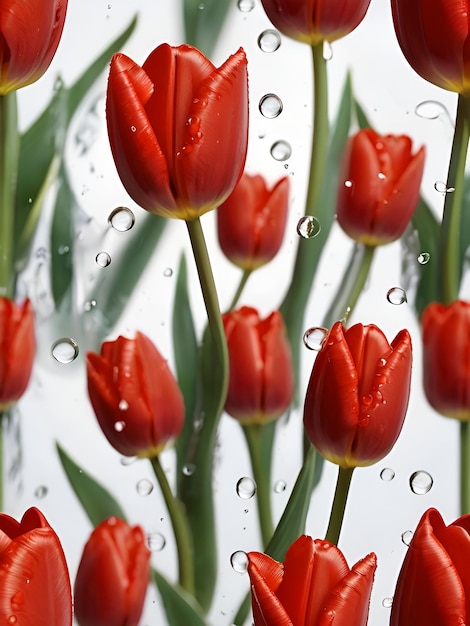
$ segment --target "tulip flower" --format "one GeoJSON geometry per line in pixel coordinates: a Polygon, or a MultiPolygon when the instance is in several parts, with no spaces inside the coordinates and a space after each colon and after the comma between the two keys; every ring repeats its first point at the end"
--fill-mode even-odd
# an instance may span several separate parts
{"type": "Polygon", "coordinates": [[[422,316],[423,361],[423,386],[428,401],[434,409],[443,415],[465,421],[470,420],[470,364],[468,347],[470,340],[470,303],[462,301],[455,301],[447,306],[437,302],[431,303],[425,310],[422,316]]]}
{"type": "Polygon", "coordinates": [[[22,305],[17,305],[12,301],[6,298],[0,298],[0,411],[5,410],[22,396],[26,389],[30,378],[35,352],[34,313],[30,301],[26,300],[22,305]]]}
{"type": "Polygon", "coordinates": [[[286,224],[288,208],[289,180],[286,176],[280,180],[269,190],[265,181],[261,175],[252,176],[244,174],[232,193],[222,205],[217,210],[218,237],[220,246],[225,255],[236,265],[245,270],[251,271],[271,261],[278,252],[283,240],[286,224]]]}
{"type": "Polygon", "coordinates": [[[407,330],[401,330],[390,345],[381,330],[374,325],[357,324],[346,330],[340,321],[332,326],[315,361],[308,386],[304,409],[304,425],[308,436],[315,447],[324,457],[343,468],[351,468],[371,465],[384,457],[391,450],[401,431],[407,408],[410,391],[412,353],[410,336],[407,330]]]}
{"type": "Polygon", "coordinates": [[[439,512],[432,508],[424,513],[414,533],[399,574],[391,612],[390,626],[445,626],[453,624],[467,624],[470,617],[470,573],[468,565],[470,554],[470,515],[465,515],[448,526],[445,525],[439,512]]]}
{"type": "Polygon", "coordinates": [[[59,539],[41,512],[35,508],[29,508],[19,522],[4,513],[0,514],[0,620],[2,624],[21,626],[72,626],[72,600],[70,580],[65,557],[59,539]]]}
{"type": "Polygon", "coordinates": [[[370,4],[370,0],[330,0],[326,2],[322,0],[307,0],[300,2],[296,0],[261,0],[266,14],[275,27],[284,34],[296,40],[315,45],[323,40],[331,42],[343,37],[355,29],[363,19],[370,4]]]}
{"type": "Polygon", "coordinates": [[[245,307],[223,315],[223,322],[227,341],[229,357],[229,384],[225,407],[227,413],[244,424],[262,424],[277,418],[288,409],[292,400],[294,389],[294,375],[290,346],[280,311],[275,311],[262,320],[255,308],[245,307]]]}
{"type": "Polygon", "coordinates": [[[370,597],[376,565],[376,556],[372,553],[362,559],[350,569],[341,551],[330,542],[303,535],[296,540],[287,551],[284,563],[279,563],[265,554],[254,552],[248,553],[248,571],[251,583],[252,602],[254,626],[341,626],[345,624],[349,626],[365,626],[368,618],[370,597]]]}
{"type": "Polygon", "coordinates": [[[99,524],[92,533],[84,548],[74,585],[74,606],[75,618],[80,626],[138,626],[149,581],[150,571],[150,552],[147,547],[145,534],[140,526],[131,527],[124,521],[115,517],[110,517],[99,524]]]}
{"type": "Polygon", "coordinates": [[[0,61],[1,65],[0,86],[0,95],[4,95],[34,82],[40,78],[48,68],[56,52],[61,36],[64,25],[68,0],[37,0],[33,2],[29,0],[2,0],[0,7],[0,61]]]}
{"type": "Polygon", "coordinates": [[[444,89],[460,93],[469,93],[470,83],[470,49],[468,44],[470,4],[468,0],[418,0],[410,2],[409,0],[391,0],[393,20],[396,34],[401,49],[409,64],[422,78],[444,89]]]}
{"type": "Polygon", "coordinates": [[[167,443],[178,436],[182,428],[184,416],[184,401],[180,390],[165,360],[147,336],[139,332],[133,340],[121,336],[114,341],[102,343],[101,354],[87,353],[87,372],[89,397],[102,431],[110,443],[117,451],[126,456],[156,457],[167,443]]]}
{"type": "Polygon", "coordinates": [[[200,51],[188,45],[174,47],[164,44],[156,48],[141,67],[123,54],[115,54],[112,59],[108,84],[106,111],[110,144],[117,170],[124,186],[135,202],[148,211],[168,217],[191,220],[216,207],[227,198],[243,173],[247,148],[248,122],[247,72],[245,52],[241,49],[217,69],[200,51]]]}
{"type": "Polygon", "coordinates": [[[423,146],[413,155],[411,139],[404,135],[391,135],[381,136],[371,129],[363,129],[349,139],[343,157],[339,180],[337,203],[337,221],[348,235],[358,242],[373,246],[389,243],[400,237],[406,228],[419,201],[420,186],[424,168],[425,150],[423,146]]]}

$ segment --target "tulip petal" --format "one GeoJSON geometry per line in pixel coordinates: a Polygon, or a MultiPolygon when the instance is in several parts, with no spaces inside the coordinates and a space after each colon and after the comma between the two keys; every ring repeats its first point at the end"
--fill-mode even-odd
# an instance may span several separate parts
{"type": "Polygon", "coordinates": [[[282,564],[274,560],[270,557],[262,553],[250,552],[248,555],[248,571],[251,583],[252,605],[254,622],[255,626],[294,626],[292,621],[277,597],[276,592],[282,579],[284,569],[282,564]]]}

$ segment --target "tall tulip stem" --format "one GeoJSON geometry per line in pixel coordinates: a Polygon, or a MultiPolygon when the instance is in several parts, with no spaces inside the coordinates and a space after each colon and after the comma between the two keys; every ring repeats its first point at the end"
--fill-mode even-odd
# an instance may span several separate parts
{"type": "Polygon", "coordinates": [[[460,496],[461,516],[470,512],[470,423],[463,420],[460,424],[460,469],[461,473],[460,488],[460,496]]]}
{"type": "Polygon", "coordinates": [[[194,594],[194,581],[193,554],[191,538],[189,529],[182,505],[174,496],[170,486],[165,472],[162,467],[158,456],[150,459],[154,472],[160,486],[171,521],[177,548],[179,573],[179,583],[184,590],[191,594],[194,594]]]}
{"type": "Polygon", "coordinates": [[[346,468],[339,467],[338,477],[336,487],[327,533],[325,539],[336,545],[337,545],[339,540],[343,521],[346,504],[353,472],[355,468],[346,468]]]}
{"type": "Polygon", "coordinates": [[[253,270],[244,270],[240,281],[236,291],[229,306],[228,311],[232,311],[236,306],[246,284],[253,270]]]}

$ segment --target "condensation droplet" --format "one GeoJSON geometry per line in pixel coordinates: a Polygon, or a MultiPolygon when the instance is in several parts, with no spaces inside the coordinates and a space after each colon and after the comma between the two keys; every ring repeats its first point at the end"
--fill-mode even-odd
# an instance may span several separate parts
{"type": "Polygon", "coordinates": [[[413,535],[413,531],[409,530],[405,531],[401,534],[401,539],[402,543],[408,546],[410,545],[413,535]]]}
{"type": "Polygon", "coordinates": [[[112,211],[108,217],[108,223],[116,230],[120,232],[124,232],[130,230],[134,226],[135,222],[135,217],[133,212],[129,208],[125,207],[117,207],[112,211]]]}
{"type": "Polygon", "coordinates": [[[440,115],[444,114],[449,117],[449,114],[445,106],[441,103],[437,101],[431,100],[427,100],[418,104],[415,109],[415,114],[422,118],[431,120],[438,119],[440,115]]]}
{"type": "Polygon", "coordinates": [[[70,249],[68,245],[60,245],[57,250],[58,254],[62,256],[68,253],[69,253],[70,249]]]}
{"type": "Polygon", "coordinates": [[[111,259],[110,255],[106,252],[102,251],[97,254],[95,259],[97,264],[99,267],[104,268],[110,265],[111,261],[111,259]]]}
{"type": "Polygon", "coordinates": [[[328,329],[321,327],[313,327],[306,330],[303,336],[303,342],[306,347],[311,350],[316,351],[320,350],[325,339],[328,333],[328,329]]]}
{"type": "Polygon", "coordinates": [[[430,259],[431,254],[427,252],[423,252],[418,255],[417,260],[419,264],[424,265],[428,263],[430,259]]]}
{"type": "Polygon", "coordinates": [[[344,182],[344,186],[348,188],[352,188],[353,186],[353,182],[351,180],[347,180],[344,182]]]}
{"type": "Polygon", "coordinates": [[[230,562],[232,567],[235,572],[242,574],[246,573],[248,566],[248,557],[246,552],[240,550],[233,553],[230,557],[230,562]]]}
{"type": "Polygon", "coordinates": [[[382,601],[382,606],[385,608],[391,608],[393,603],[393,598],[391,597],[385,597],[382,601]]]}
{"type": "Polygon", "coordinates": [[[388,482],[393,480],[395,476],[395,471],[391,468],[383,468],[380,473],[380,477],[383,481],[388,482]]]}
{"type": "Polygon", "coordinates": [[[238,5],[237,3],[238,9],[242,12],[248,12],[252,11],[255,5],[255,4],[254,0],[238,0],[238,5]]]}
{"type": "Polygon", "coordinates": [[[173,275],[173,271],[172,268],[168,267],[163,272],[164,277],[171,277],[173,275]]]}
{"type": "Polygon", "coordinates": [[[280,480],[276,482],[273,489],[275,493],[281,493],[285,491],[287,486],[287,484],[284,480],[280,480]]]}
{"type": "Polygon", "coordinates": [[[321,229],[320,223],[317,218],[313,216],[308,215],[303,217],[298,221],[297,226],[297,234],[302,237],[307,239],[312,238],[316,236],[320,233],[321,229]]]}
{"type": "Polygon", "coordinates": [[[154,486],[150,480],[146,479],[142,479],[138,481],[136,486],[137,492],[140,496],[146,496],[150,494],[153,490],[154,486]]]}
{"type": "Polygon", "coordinates": [[[406,293],[402,288],[398,287],[394,287],[389,289],[386,295],[388,302],[394,305],[400,305],[407,302],[407,298],[406,293]]]}
{"type": "Polygon", "coordinates": [[[259,109],[261,113],[264,117],[269,119],[273,119],[279,116],[283,109],[283,105],[281,99],[276,95],[271,93],[263,96],[260,100],[259,105],[259,109]]]}
{"type": "Polygon", "coordinates": [[[236,485],[236,491],[239,497],[243,499],[250,499],[255,495],[256,491],[256,484],[251,478],[247,477],[243,477],[239,479],[236,485]]]}
{"type": "Polygon", "coordinates": [[[182,469],[182,473],[186,476],[192,476],[194,473],[196,468],[194,464],[185,464],[182,469]]]}
{"type": "Polygon", "coordinates": [[[131,457],[122,456],[120,460],[121,465],[125,466],[129,466],[136,462],[138,458],[137,456],[129,456],[131,457]]]}
{"type": "Polygon", "coordinates": [[[331,43],[325,40],[323,43],[323,56],[324,60],[328,61],[332,59],[333,57],[333,49],[331,43]]]}
{"type": "Polygon", "coordinates": [[[137,129],[136,130],[136,126],[133,125],[130,127],[131,131],[131,132],[135,133],[137,129]]]}
{"type": "Polygon", "coordinates": [[[129,407],[129,405],[127,401],[123,399],[121,399],[118,406],[121,411],[127,411],[129,407]]]}
{"type": "Polygon", "coordinates": [[[121,421],[116,421],[114,424],[114,428],[116,431],[117,432],[121,432],[125,429],[126,425],[125,421],[119,420],[121,421]]]}
{"type": "Polygon", "coordinates": [[[161,533],[157,532],[152,532],[147,535],[147,543],[149,550],[155,552],[162,551],[166,545],[166,539],[161,533]]]}
{"type": "Polygon", "coordinates": [[[417,495],[423,495],[429,492],[433,485],[433,478],[428,472],[420,470],[415,472],[410,476],[409,483],[412,492],[417,495]]]}
{"type": "Polygon", "coordinates": [[[271,147],[270,152],[271,156],[276,160],[281,162],[289,159],[292,153],[292,149],[290,145],[287,141],[283,140],[276,141],[271,147]]]}
{"type": "Polygon", "coordinates": [[[8,618],[7,623],[10,624],[16,624],[17,622],[17,617],[14,615],[10,615],[8,618]]]}
{"type": "Polygon", "coordinates": [[[451,193],[455,191],[455,187],[447,187],[446,183],[442,181],[436,181],[434,184],[434,189],[438,192],[444,195],[448,193],[451,193]]]}
{"type": "Polygon", "coordinates": [[[60,338],[54,342],[51,348],[51,353],[55,360],[61,363],[70,363],[76,359],[79,353],[79,347],[75,340],[71,338],[60,338]]]}
{"type": "Polygon", "coordinates": [[[95,307],[97,303],[95,299],[88,301],[85,302],[83,307],[85,312],[89,312],[90,311],[95,307]]]}
{"type": "Polygon", "coordinates": [[[40,499],[44,498],[47,494],[48,493],[48,489],[46,486],[42,485],[36,489],[34,493],[35,497],[39,498],[40,499]]]}
{"type": "Polygon", "coordinates": [[[275,30],[271,29],[267,29],[260,34],[258,38],[258,45],[261,50],[266,53],[272,53],[279,49],[281,42],[281,38],[279,33],[275,30]]]}

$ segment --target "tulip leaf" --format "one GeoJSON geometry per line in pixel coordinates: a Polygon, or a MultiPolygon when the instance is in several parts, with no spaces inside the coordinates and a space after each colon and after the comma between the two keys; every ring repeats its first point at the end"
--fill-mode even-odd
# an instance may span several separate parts
{"type": "Polygon", "coordinates": [[[214,49],[228,11],[231,5],[231,0],[184,0],[184,22],[186,38],[186,42],[196,47],[206,56],[210,57],[214,49]]]}
{"type": "Polygon", "coordinates": [[[197,626],[207,626],[201,611],[192,597],[185,593],[181,588],[171,585],[161,573],[153,569],[152,574],[155,583],[159,591],[165,610],[167,619],[169,626],[180,626],[184,625],[197,626]]]}
{"type": "Polygon", "coordinates": [[[464,185],[463,206],[460,229],[460,246],[461,258],[460,262],[461,270],[461,276],[463,277],[465,269],[466,269],[465,264],[469,262],[470,258],[470,177],[466,175],[464,185]]]}
{"type": "Polygon", "coordinates": [[[93,526],[96,526],[108,517],[114,516],[126,520],[126,517],[121,507],[110,493],[90,475],[83,470],[80,466],[76,464],[60,445],[56,442],[56,446],[61,463],[67,477],[76,495],[88,516],[93,526]]]}

